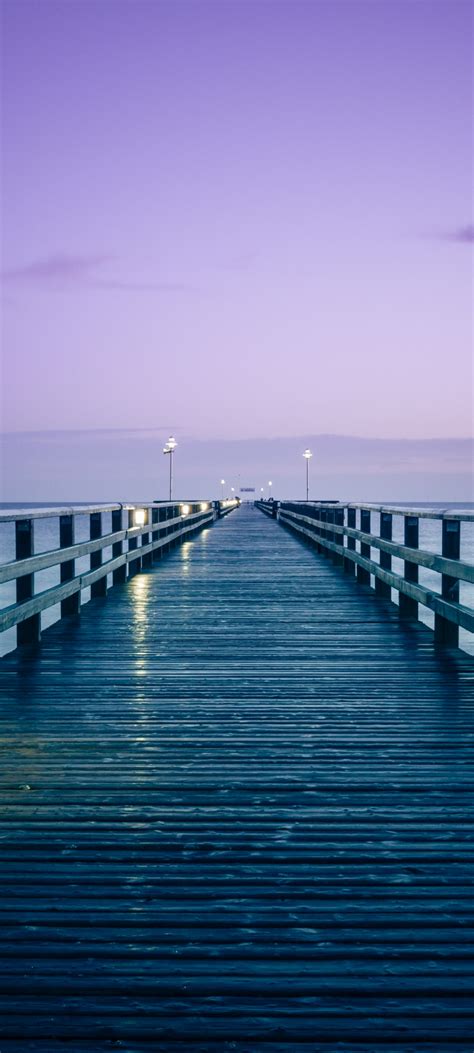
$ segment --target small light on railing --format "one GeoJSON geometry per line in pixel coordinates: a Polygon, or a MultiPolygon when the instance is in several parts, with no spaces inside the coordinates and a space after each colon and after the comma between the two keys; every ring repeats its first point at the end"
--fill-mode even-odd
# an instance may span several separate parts
{"type": "Polygon", "coordinates": [[[145,525],[146,521],[146,510],[142,508],[136,508],[134,511],[134,525],[138,527],[145,525]]]}
{"type": "Polygon", "coordinates": [[[191,510],[191,506],[188,504],[185,504],[181,505],[181,516],[185,516],[189,514],[191,510]]]}
{"type": "Polygon", "coordinates": [[[207,502],[202,502],[200,506],[201,511],[207,511],[209,506],[207,502]]]}

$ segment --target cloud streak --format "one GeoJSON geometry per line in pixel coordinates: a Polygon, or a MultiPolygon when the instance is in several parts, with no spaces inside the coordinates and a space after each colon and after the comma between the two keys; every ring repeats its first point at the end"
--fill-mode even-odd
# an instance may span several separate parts
{"type": "Polygon", "coordinates": [[[448,240],[463,244],[474,244],[474,224],[467,225],[449,233],[446,236],[448,240]]]}
{"type": "Polygon", "coordinates": [[[149,281],[135,281],[101,277],[103,267],[115,258],[105,254],[87,255],[64,253],[57,253],[30,262],[22,266],[3,270],[2,279],[5,284],[14,287],[30,286],[46,290],[54,290],[74,287],[79,288],[115,291],[173,292],[187,291],[189,287],[179,282],[149,281]]]}

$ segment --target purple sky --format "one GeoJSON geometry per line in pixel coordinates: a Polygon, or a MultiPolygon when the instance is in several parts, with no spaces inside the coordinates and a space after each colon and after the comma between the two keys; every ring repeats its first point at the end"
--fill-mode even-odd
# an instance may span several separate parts
{"type": "Polygon", "coordinates": [[[323,432],[402,438],[453,437],[471,434],[472,402],[471,346],[472,150],[470,111],[472,60],[471,5],[460,0],[388,0],[311,2],[144,0],[3,0],[4,27],[3,204],[2,261],[5,303],[2,350],[5,430],[148,428],[206,439],[312,435],[323,432]]]}

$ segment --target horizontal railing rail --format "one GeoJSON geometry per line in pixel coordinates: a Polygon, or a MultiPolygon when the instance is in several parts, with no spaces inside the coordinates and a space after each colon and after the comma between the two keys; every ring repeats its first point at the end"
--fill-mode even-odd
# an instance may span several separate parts
{"type": "Polygon", "coordinates": [[[174,544],[234,509],[239,501],[189,501],[185,502],[146,502],[138,504],[79,505],[33,509],[10,509],[0,512],[0,524],[14,524],[16,558],[0,564],[0,585],[16,583],[16,600],[0,609],[0,632],[17,627],[17,645],[39,642],[41,634],[41,613],[59,604],[62,617],[80,614],[81,594],[86,589],[91,589],[91,597],[106,596],[108,589],[108,580],[112,575],[112,585],[122,583],[130,576],[163,555],[174,544]],[[35,553],[35,521],[48,518],[58,520],[58,547],[35,553]],[[54,568],[59,570],[60,582],[40,591],[36,590],[35,574],[54,568]],[[89,518],[89,538],[75,542],[75,526],[79,517],[89,518]],[[76,573],[76,560],[89,556],[89,568],[76,573]],[[111,513],[111,530],[103,531],[103,517],[111,513]]]}
{"type": "Polygon", "coordinates": [[[371,586],[371,575],[375,580],[375,593],[390,600],[392,588],[398,593],[400,615],[417,619],[419,603],[435,613],[435,640],[448,646],[459,646],[459,627],[474,633],[474,610],[459,601],[460,581],[474,584],[474,564],[460,560],[461,523],[474,523],[474,513],[464,510],[448,509],[444,510],[420,508],[332,502],[278,502],[262,501],[256,503],[262,511],[302,534],[312,542],[321,553],[328,554],[348,573],[356,574],[359,583],[371,586]],[[442,553],[419,548],[419,518],[439,520],[442,527],[442,553]],[[419,583],[419,566],[437,573],[441,576],[441,592],[419,583]],[[404,543],[399,543],[392,540],[393,516],[404,517],[404,543]],[[380,515],[380,534],[373,533],[371,527],[372,512],[380,515]],[[392,558],[401,559],[405,565],[403,576],[392,569],[392,558]],[[380,552],[379,562],[372,558],[372,547],[380,552]],[[358,512],[360,520],[359,528],[355,525],[358,512]]]}

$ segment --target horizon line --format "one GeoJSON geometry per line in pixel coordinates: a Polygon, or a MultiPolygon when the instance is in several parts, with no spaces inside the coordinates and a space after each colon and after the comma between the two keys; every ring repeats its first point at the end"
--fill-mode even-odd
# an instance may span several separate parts
{"type": "MultiPolygon", "coordinates": [[[[298,435],[285,436],[279,435],[240,437],[236,436],[226,437],[218,435],[205,438],[191,435],[185,435],[180,442],[240,442],[245,443],[285,441],[291,442],[296,441],[306,442],[310,439],[344,439],[371,442],[417,442],[421,443],[438,442],[474,442],[474,435],[460,435],[440,436],[432,435],[427,437],[363,435],[351,433],[322,432],[316,433],[306,432],[298,435]]],[[[159,437],[161,433],[176,430],[167,426],[159,427],[131,427],[124,428],[57,428],[22,430],[0,430],[0,437],[62,435],[104,435],[108,434],[125,435],[131,433],[143,434],[153,432],[159,437]]]]}

